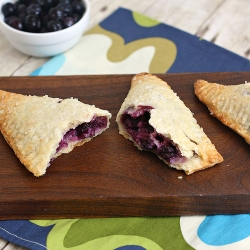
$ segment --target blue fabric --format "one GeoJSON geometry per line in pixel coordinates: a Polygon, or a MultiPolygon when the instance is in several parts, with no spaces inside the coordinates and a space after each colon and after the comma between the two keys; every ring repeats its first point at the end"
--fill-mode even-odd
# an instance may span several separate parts
{"type": "Polygon", "coordinates": [[[127,246],[129,245],[126,246],[117,248],[114,250],[147,250],[145,248],[138,246],[127,246]]]}
{"type": "Polygon", "coordinates": [[[52,228],[54,226],[41,227],[34,224],[27,220],[7,220],[5,221],[0,221],[0,237],[18,245],[24,246],[31,249],[42,250],[47,249],[46,246],[46,242],[47,236],[49,232],[52,228]]]}
{"type": "Polygon", "coordinates": [[[200,239],[210,245],[220,246],[236,242],[246,238],[250,236],[250,227],[249,229],[250,221],[250,214],[244,214],[242,215],[227,215],[207,216],[205,219],[200,225],[197,233],[200,239]]]}
{"type": "Polygon", "coordinates": [[[36,76],[40,75],[47,76],[54,75],[57,71],[63,64],[65,60],[65,56],[62,54],[60,55],[58,55],[49,60],[41,67],[37,69],[29,75],[32,76],[36,76]]]}
{"type": "Polygon", "coordinates": [[[238,71],[250,71],[250,61],[242,57],[220,47],[207,41],[203,40],[196,36],[190,34],[165,24],[161,24],[153,27],[144,27],[135,24],[131,11],[124,9],[120,9],[115,12],[100,24],[100,26],[107,30],[114,32],[120,35],[124,38],[125,43],[144,38],[151,37],[164,37],[174,42],[178,49],[178,55],[173,65],[168,71],[168,73],[189,72],[205,72],[238,71]]]}

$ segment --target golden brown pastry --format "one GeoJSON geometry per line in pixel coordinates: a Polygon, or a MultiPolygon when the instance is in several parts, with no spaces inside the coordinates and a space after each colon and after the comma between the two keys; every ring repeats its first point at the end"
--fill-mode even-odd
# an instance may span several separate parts
{"type": "Polygon", "coordinates": [[[47,96],[28,96],[7,92],[0,89],[0,129],[5,139],[12,148],[23,165],[37,177],[44,174],[51,161],[63,153],[67,153],[73,150],[74,146],[79,146],[90,140],[101,133],[109,127],[109,120],[112,116],[108,111],[99,109],[94,106],[88,105],[81,102],[76,99],[71,98],[62,100],[58,98],[51,98],[47,96]]]}
{"type": "Polygon", "coordinates": [[[204,80],[197,80],[194,85],[195,93],[200,100],[207,106],[212,115],[216,117],[224,124],[229,127],[240,135],[245,139],[248,144],[250,144],[250,83],[241,84],[237,85],[232,85],[228,86],[215,83],[210,83],[204,80]]]}
{"type": "Polygon", "coordinates": [[[168,84],[157,77],[146,72],[133,76],[130,90],[121,107],[116,119],[119,127],[119,133],[128,139],[134,142],[138,149],[150,151],[154,153],[168,165],[179,170],[184,170],[187,175],[199,170],[205,169],[223,161],[223,159],[202,129],[198,124],[192,113],[172,90],[168,84]]]}

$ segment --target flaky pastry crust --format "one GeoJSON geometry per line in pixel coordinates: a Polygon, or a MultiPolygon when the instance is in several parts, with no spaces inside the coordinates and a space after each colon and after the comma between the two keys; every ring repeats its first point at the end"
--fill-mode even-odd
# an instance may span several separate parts
{"type": "Polygon", "coordinates": [[[154,75],[147,73],[143,73],[133,76],[131,83],[131,87],[117,115],[116,119],[119,129],[119,133],[133,142],[141,151],[142,149],[138,144],[134,142],[131,136],[124,127],[121,121],[122,116],[127,110],[132,108],[136,110],[139,106],[150,106],[154,108],[150,112],[150,116],[149,123],[157,132],[170,139],[179,149],[181,153],[186,159],[186,161],[182,163],[170,163],[161,158],[166,163],[170,166],[179,170],[184,170],[188,174],[192,174],[193,172],[205,169],[223,161],[223,157],[218,152],[215,147],[199,125],[191,112],[173,91],[168,84],[154,75]]]}
{"type": "Polygon", "coordinates": [[[197,80],[194,85],[195,91],[196,96],[206,105],[213,116],[214,116],[224,124],[236,132],[244,138],[249,145],[250,143],[250,83],[248,82],[243,84],[235,85],[223,85],[216,83],[211,83],[204,80],[197,80]]]}
{"type": "Polygon", "coordinates": [[[28,96],[4,91],[0,89],[0,129],[5,139],[11,147],[23,165],[37,177],[45,174],[47,168],[50,164],[51,159],[54,159],[62,153],[69,153],[75,146],[79,146],[90,140],[92,138],[87,138],[75,144],[71,143],[68,148],[57,153],[57,149],[59,144],[66,132],[77,127],[78,125],[91,121],[94,116],[106,116],[108,121],[107,127],[100,131],[95,136],[101,133],[109,127],[109,120],[112,116],[108,111],[99,109],[92,105],[88,105],[81,102],[76,99],[71,98],[62,100],[58,98],[51,98],[47,96],[28,96]]]}

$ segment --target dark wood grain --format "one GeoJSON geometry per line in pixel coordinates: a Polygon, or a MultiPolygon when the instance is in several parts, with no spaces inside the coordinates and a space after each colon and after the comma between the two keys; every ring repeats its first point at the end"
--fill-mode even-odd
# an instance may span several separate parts
{"type": "Polygon", "coordinates": [[[250,73],[224,73],[163,74],[158,76],[167,82],[191,110],[198,121],[224,158],[224,162],[212,168],[186,176],[184,172],[169,168],[153,154],[139,151],[132,143],[119,135],[115,117],[130,87],[131,75],[72,76],[38,77],[0,77],[0,89],[18,93],[34,95],[46,95],[63,98],[74,97],[88,104],[94,104],[100,108],[109,110],[113,115],[110,128],[92,141],[74,149],[71,153],[63,155],[56,159],[48,169],[46,175],[37,178],[27,171],[1,136],[0,139],[0,219],[68,218],[81,217],[109,217],[132,216],[172,216],[181,215],[250,213],[250,146],[239,136],[210,115],[206,107],[195,96],[193,90],[193,83],[199,78],[225,84],[239,84],[250,80],[250,73]]]}

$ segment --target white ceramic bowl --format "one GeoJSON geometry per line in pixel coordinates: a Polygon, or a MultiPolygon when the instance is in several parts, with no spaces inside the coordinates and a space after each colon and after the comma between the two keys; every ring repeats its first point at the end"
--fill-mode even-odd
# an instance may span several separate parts
{"type": "Polygon", "coordinates": [[[85,6],[86,10],[83,16],[77,23],[70,27],[59,31],[44,33],[32,33],[28,32],[20,31],[11,27],[4,22],[4,17],[1,10],[3,4],[10,2],[16,2],[12,0],[0,0],[0,28],[3,33],[12,46],[18,50],[26,54],[37,57],[47,57],[56,55],[64,52],[74,46],[78,42],[87,26],[89,19],[90,5],[88,0],[82,0],[85,6]]]}

